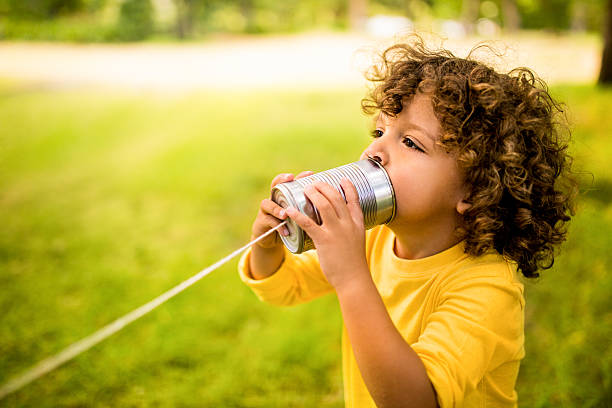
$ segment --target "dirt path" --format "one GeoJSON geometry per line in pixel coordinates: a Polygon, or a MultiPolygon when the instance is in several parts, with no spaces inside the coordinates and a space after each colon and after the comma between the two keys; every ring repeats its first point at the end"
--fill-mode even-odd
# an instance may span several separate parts
{"type": "MultiPolygon", "coordinates": [[[[350,34],[304,34],[300,35],[246,38],[182,44],[85,45],[13,42],[0,42],[0,78],[39,83],[52,86],[94,86],[145,89],[167,91],[186,91],[198,89],[249,89],[267,87],[298,88],[312,88],[361,86],[364,82],[361,72],[367,64],[367,50],[386,44],[385,40],[350,34]]],[[[563,37],[548,35],[524,35],[499,39],[496,44],[506,52],[503,61],[492,61],[497,67],[524,65],[534,68],[547,82],[590,82],[595,80],[599,69],[600,43],[596,37],[563,37]]],[[[446,45],[462,57],[479,39],[464,39],[456,41],[447,41],[446,45]]]]}

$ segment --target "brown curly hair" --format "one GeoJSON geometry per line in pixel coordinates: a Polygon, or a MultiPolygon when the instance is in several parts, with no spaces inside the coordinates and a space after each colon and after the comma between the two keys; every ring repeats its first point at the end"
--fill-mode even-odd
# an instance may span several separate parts
{"type": "Polygon", "coordinates": [[[515,263],[525,277],[539,277],[538,270],[550,268],[554,261],[554,248],[566,239],[567,223],[572,215],[576,184],[571,176],[571,159],[567,152],[570,135],[562,105],[553,100],[545,84],[528,68],[517,68],[504,75],[471,57],[483,44],[472,50],[466,59],[456,57],[448,50],[428,50],[420,37],[409,44],[397,44],[383,51],[366,76],[375,85],[361,103],[366,114],[381,112],[394,117],[402,111],[404,101],[419,91],[431,95],[433,108],[443,130],[438,144],[455,156],[469,192],[466,200],[472,207],[463,214],[463,223],[459,232],[466,245],[466,253],[477,256],[493,249],[515,263]]]}

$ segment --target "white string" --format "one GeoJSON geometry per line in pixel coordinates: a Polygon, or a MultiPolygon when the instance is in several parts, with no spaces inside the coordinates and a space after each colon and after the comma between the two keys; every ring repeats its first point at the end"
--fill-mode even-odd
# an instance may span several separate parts
{"type": "Polygon", "coordinates": [[[77,356],[115,333],[132,322],[143,316],[195,283],[239,254],[244,250],[271,234],[287,223],[285,221],[213,264],[159,296],[129,313],[119,318],[90,335],[70,345],[60,352],[39,362],[19,376],[12,379],[0,387],[0,400],[77,356]]]}

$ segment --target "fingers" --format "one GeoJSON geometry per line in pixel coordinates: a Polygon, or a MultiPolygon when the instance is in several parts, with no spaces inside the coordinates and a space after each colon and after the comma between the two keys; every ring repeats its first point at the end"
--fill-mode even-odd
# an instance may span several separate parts
{"type": "Polygon", "coordinates": [[[286,210],[289,217],[301,228],[314,240],[317,240],[319,229],[319,227],[314,220],[302,213],[294,207],[288,207],[286,210]]]}
{"type": "MultiPolygon", "coordinates": [[[[304,189],[304,195],[310,200],[317,211],[323,224],[327,224],[333,220],[340,218],[342,214],[341,210],[339,211],[335,208],[336,204],[327,196],[332,194],[326,189],[327,184],[320,183],[316,183],[306,186],[304,189]]],[[[334,192],[338,195],[340,194],[336,191],[334,192]]]]}
{"type": "Polygon", "coordinates": [[[327,183],[318,182],[304,188],[305,195],[309,198],[317,209],[322,222],[325,223],[340,221],[351,216],[344,197],[341,192],[327,183]]]}
{"type": "MultiPolygon", "coordinates": [[[[281,222],[273,216],[267,215],[263,215],[261,220],[261,224],[263,228],[258,235],[262,234],[273,228],[277,227],[281,222]]],[[[289,235],[289,231],[285,225],[278,230],[279,234],[285,236],[289,235]]]]}
{"type": "MultiPolygon", "coordinates": [[[[275,227],[283,220],[287,218],[287,214],[283,208],[270,199],[263,199],[260,205],[260,210],[252,232],[256,235],[263,233],[270,229],[275,227]]],[[[275,176],[271,183],[271,188],[281,183],[290,182],[297,178],[303,178],[315,174],[311,171],[304,171],[295,176],[291,173],[282,173],[275,176]]],[[[285,226],[278,230],[280,235],[289,236],[289,229],[285,226]]]]}
{"type": "MultiPolygon", "coordinates": [[[[316,182],[305,187],[304,194],[312,203],[319,213],[322,223],[330,226],[348,217],[358,223],[363,225],[363,214],[359,202],[358,194],[354,185],[347,179],[342,179],[340,185],[340,191],[325,182],[316,182]]],[[[295,209],[284,209],[270,199],[266,199],[261,202],[261,212],[275,219],[266,221],[266,228],[272,228],[289,216],[308,233],[308,229],[312,230],[318,224],[311,218],[295,209]]],[[[277,175],[271,183],[272,187],[278,184],[310,176],[315,173],[311,171],[304,171],[295,176],[289,172],[277,175]]],[[[279,232],[283,235],[288,235],[287,227],[282,227],[279,232]]]]}
{"type": "Polygon", "coordinates": [[[295,176],[291,173],[282,173],[278,175],[272,180],[271,184],[271,188],[272,188],[278,184],[291,181],[309,176],[314,174],[314,172],[310,171],[302,171],[296,176],[295,176]]]}
{"type": "Polygon", "coordinates": [[[352,219],[356,222],[363,223],[364,221],[363,212],[360,205],[358,193],[353,183],[346,179],[342,179],[340,184],[344,192],[349,213],[352,219]]]}
{"type": "MultiPolygon", "coordinates": [[[[253,231],[254,235],[259,235],[275,227],[287,217],[286,211],[276,203],[269,199],[265,199],[261,201],[259,214],[255,223],[253,231]]],[[[279,229],[279,233],[284,236],[290,235],[286,226],[283,227],[279,229]]]]}
{"type": "Polygon", "coordinates": [[[272,188],[278,184],[291,181],[294,179],[294,175],[291,173],[281,173],[274,178],[271,183],[271,188],[272,188]]]}
{"type": "Polygon", "coordinates": [[[306,177],[314,174],[314,172],[310,171],[304,171],[300,173],[294,178],[297,179],[298,179],[306,177]]]}
{"type": "Polygon", "coordinates": [[[280,206],[276,203],[270,199],[265,199],[261,201],[260,208],[264,213],[272,215],[280,220],[284,220],[287,216],[285,210],[280,206]]]}
{"type": "Polygon", "coordinates": [[[293,207],[286,208],[286,214],[316,242],[318,238],[321,239],[329,232],[338,233],[346,232],[346,228],[339,228],[350,224],[363,227],[364,223],[363,214],[359,201],[359,196],[357,190],[350,180],[346,179],[342,179],[340,183],[341,192],[327,183],[317,182],[309,185],[304,188],[304,194],[312,203],[317,208],[322,224],[320,225],[312,218],[293,207]]]}
{"type": "MultiPolygon", "coordinates": [[[[270,199],[263,199],[260,204],[260,208],[257,216],[252,228],[253,237],[259,236],[264,233],[277,226],[287,218],[287,213],[282,207],[270,199]]],[[[273,234],[258,243],[259,246],[266,247],[272,247],[281,244],[278,235],[287,236],[291,233],[286,225],[278,230],[278,234],[273,234]]],[[[278,184],[292,181],[296,178],[306,177],[314,173],[310,171],[305,171],[300,173],[296,177],[291,173],[285,173],[279,174],[271,181],[271,189],[278,184]]]]}

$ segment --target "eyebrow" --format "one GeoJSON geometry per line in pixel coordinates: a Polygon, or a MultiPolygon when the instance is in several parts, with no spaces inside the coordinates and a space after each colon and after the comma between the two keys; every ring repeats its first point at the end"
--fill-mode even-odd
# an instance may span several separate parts
{"type": "MultiPolygon", "coordinates": [[[[436,137],[433,136],[429,131],[422,127],[418,125],[411,122],[410,121],[407,125],[407,129],[412,129],[420,131],[422,133],[428,137],[432,142],[436,143],[436,137]]],[[[377,126],[379,120],[383,120],[384,121],[382,118],[384,114],[385,113],[381,112],[374,118],[374,126],[377,126]]]]}
{"type": "Polygon", "coordinates": [[[435,143],[436,142],[436,138],[427,130],[424,128],[413,123],[408,123],[407,125],[407,129],[414,129],[419,131],[425,135],[429,138],[435,143]]]}

